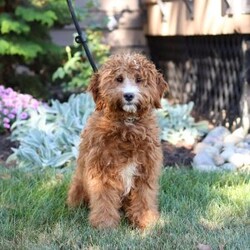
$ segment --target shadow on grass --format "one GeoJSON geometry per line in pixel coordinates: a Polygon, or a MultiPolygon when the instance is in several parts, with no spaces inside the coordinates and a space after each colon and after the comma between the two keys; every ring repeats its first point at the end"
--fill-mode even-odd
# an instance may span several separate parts
{"type": "Polygon", "coordinates": [[[67,190],[71,175],[59,175],[50,171],[43,174],[27,174],[17,171],[8,174],[10,178],[2,178],[0,185],[0,229],[2,233],[0,240],[4,246],[18,246],[26,248],[67,249],[83,249],[91,247],[110,249],[150,249],[154,248],[161,249],[193,249],[199,243],[206,243],[217,249],[219,245],[225,245],[230,249],[247,249],[249,238],[247,231],[249,227],[247,220],[249,213],[249,196],[247,190],[249,190],[249,175],[234,173],[200,173],[192,171],[170,169],[165,171],[161,179],[160,205],[161,217],[156,227],[143,231],[130,228],[127,222],[123,217],[120,227],[115,230],[95,230],[88,225],[88,212],[86,208],[81,208],[74,210],[69,210],[65,204],[67,190]]]}

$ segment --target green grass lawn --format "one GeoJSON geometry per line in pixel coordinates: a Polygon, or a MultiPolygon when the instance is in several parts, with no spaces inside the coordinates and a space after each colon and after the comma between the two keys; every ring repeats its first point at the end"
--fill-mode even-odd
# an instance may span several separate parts
{"type": "Polygon", "coordinates": [[[141,231],[130,228],[127,222],[123,219],[118,229],[109,231],[92,229],[89,225],[87,219],[88,213],[87,209],[68,210],[65,205],[65,201],[70,175],[57,175],[50,172],[39,174],[27,174],[17,171],[8,172],[2,168],[0,174],[0,249],[114,249],[196,249],[199,243],[209,245],[214,249],[249,249],[250,245],[250,174],[236,173],[201,173],[189,170],[166,169],[162,175],[161,182],[160,202],[161,218],[156,227],[145,231],[141,231]]]}

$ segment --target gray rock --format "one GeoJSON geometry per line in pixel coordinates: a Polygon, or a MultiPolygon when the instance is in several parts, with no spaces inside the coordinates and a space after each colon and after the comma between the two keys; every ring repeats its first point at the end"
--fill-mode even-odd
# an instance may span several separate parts
{"type": "Polygon", "coordinates": [[[195,154],[198,154],[200,152],[205,151],[208,146],[211,146],[203,142],[199,142],[201,143],[197,143],[194,148],[194,150],[193,150],[195,154]]]}
{"type": "Polygon", "coordinates": [[[240,143],[239,147],[243,147],[249,150],[250,150],[250,140],[248,141],[249,140],[245,138],[243,142],[240,143]]]}
{"type": "Polygon", "coordinates": [[[246,134],[243,128],[244,127],[241,127],[237,129],[232,133],[232,135],[237,136],[243,138],[247,137],[246,136],[246,134]]]}
{"type": "Polygon", "coordinates": [[[218,170],[218,169],[214,163],[212,158],[211,157],[208,153],[203,151],[197,154],[196,155],[193,160],[193,168],[197,170],[204,171],[214,171],[218,170]]]}
{"type": "Polygon", "coordinates": [[[202,142],[200,143],[199,143],[195,146],[194,151],[197,154],[203,152],[205,152],[211,156],[215,155],[213,154],[218,154],[219,150],[217,147],[213,146],[212,146],[209,144],[207,144],[202,142]]]}
{"type": "Polygon", "coordinates": [[[231,156],[235,153],[234,148],[234,146],[232,145],[228,145],[225,147],[224,148],[221,154],[219,155],[226,161],[228,161],[231,156]]]}
{"type": "Polygon", "coordinates": [[[237,144],[236,145],[237,148],[240,148],[247,149],[249,145],[248,144],[247,142],[243,141],[242,141],[237,144]]]}
{"type": "Polygon", "coordinates": [[[225,160],[221,155],[217,154],[212,157],[212,158],[215,165],[219,166],[225,163],[225,160]]]}
{"type": "Polygon", "coordinates": [[[220,141],[217,141],[219,142],[215,142],[217,143],[212,146],[215,147],[216,147],[218,151],[221,151],[223,149],[224,145],[224,143],[220,141]]]}
{"type": "Polygon", "coordinates": [[[224,139],[224,143],[236,144],[244,140],[245,134],[245,133],[242,127],[238,129],[237,129],[231,134],[227,135],[224,139]]]}
{"type": "Polygon", "coordinates": [[[235,153],[239,153],[245,155],[250,155],[250,149],[246,148],[236,147],[235,149],[235,153]]]}
{"type": "Polygon", "coordinates": [[[203,141],[203,142],[213,145],[217,143],[218,142],[223,142],[225,137],[231,134],[229,130],[226,128],[222,126],[219,126],[210,131],[203,141]]]}
{"type": "Polygon", "coordinates": [[[216,171],[225,170],[234,171],[242,167],[250,166],[250,134],[246,135],[243,128],[236,129],[233,133],[230,133],[228,129],[222,126],[219,126],[210,131],[210,132],[203,141],[199,143],[195,146],[194,151],[196,155],[193,160],[193,168],[202,171],[216,171]]]}
{"type": "Polygon", "coordinates": [[[225,145],[226,144],[230,144],[234,145],[242,141],[243,139],[242,137],[236,136],[231,134],[231,135],[226,136],[224,140],[225,145]]]}
{"type": "Polygon", "coordinates": [[[229,162],[233,164],[238,168],[239,168],[245,165],[249,165],[250,163],[250,155],[248,154],[247,154],[236,153],[232,154],[228,160],[229,162]]]}
{"type": "Polygon", "coordinates": [[[246,142],[249,144],[250,144],[250,134],[248,134],[247,136],[246,134],[245,141],[246,142]]]}

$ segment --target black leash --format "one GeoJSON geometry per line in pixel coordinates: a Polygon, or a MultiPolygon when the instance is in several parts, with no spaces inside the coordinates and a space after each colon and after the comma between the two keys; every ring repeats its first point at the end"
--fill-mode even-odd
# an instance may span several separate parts
{"type": "Polygon", "coordinates": [[[87,38],[85,33],[81,31],[81,29],[78,22],[73,8],[72,3],[70,0],[67,0],[67,2],[72,18],[73,21],[78,34],[75,39],[76,43],[80,44],[81,43],[85,51],[87,57],[89,61],[94,72],[97,72],[97,68],[93,58],[88,47],[87,42],[87,38]]]}

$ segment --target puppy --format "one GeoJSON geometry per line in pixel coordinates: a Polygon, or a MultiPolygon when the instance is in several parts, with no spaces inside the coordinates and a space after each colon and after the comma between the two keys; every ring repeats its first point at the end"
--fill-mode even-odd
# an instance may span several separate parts
{"type": "Polygon", "coordinates": [[[90,211],[89,220],[92,226],[99,228],[113,228],[117,226],[120,220],[120,211],[121,207],[134,227],[144,228],[155,223],[159,217],[157,197],[158,193],[158,181],[162,164],[162,153],[157,123],[154,110],[161,107],[160,100],[164,92],[168,87],[162,76],[156,69],[153,63],[140,54],[123,54],[111,56],[108,60],[91,78],[88,90],[92,93],[96,106],[95,112],[90,117],[81,135],[81,140],[77,162],[77,167],[70,186],[67,202],[69,206],[74,207],[84,203],[88,204],[90,211]]]}

